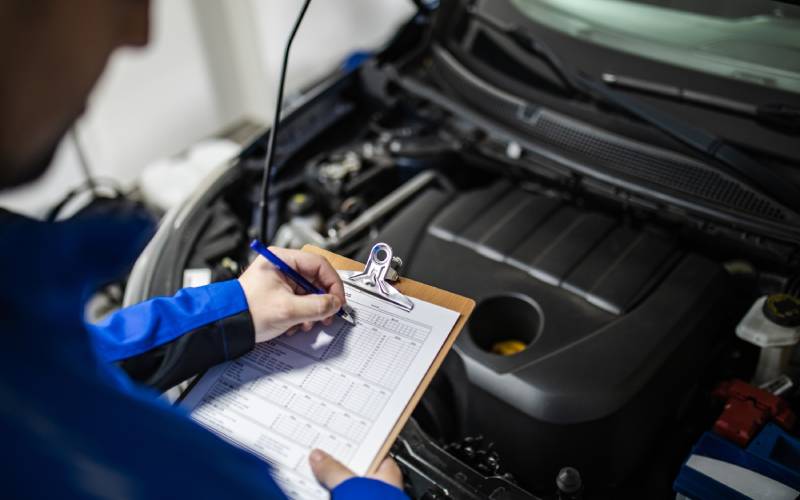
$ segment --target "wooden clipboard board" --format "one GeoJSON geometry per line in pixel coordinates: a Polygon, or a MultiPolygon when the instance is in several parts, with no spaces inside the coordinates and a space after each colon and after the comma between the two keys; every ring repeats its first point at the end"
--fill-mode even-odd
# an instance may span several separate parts
{"type": "MultiPolygon", "coordinates": [[[[474,300],[412,280],[406,278],[402,278],[391,284],[405,295],[419,299],[457,312],[461,314],[419,385],[392,429],[382,447],[370,466],[368,473],[374,473],[388,452],[441,365],[444,359],[454,344],[475,306],[474,300]]],[[[336,270],[359,271],[364,270],[364,264],[311,245],[305,245],[301,250],[323,256],[336,270]]]]}

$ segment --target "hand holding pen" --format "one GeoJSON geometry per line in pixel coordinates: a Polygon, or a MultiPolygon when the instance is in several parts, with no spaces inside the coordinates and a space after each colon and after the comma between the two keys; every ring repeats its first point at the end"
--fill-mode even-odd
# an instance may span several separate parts
{"type": "Polygon", "coordinates": [[[309,331],[318,320],[329,325],[337,314],[352,323],[352,319],[342,308],[345,303],[344,288],[338,274],[323,257],[303,251],[274,248],[268,249],[257,240],[250,246],[261,255],[248,268],[239,279],[249,306],[256,332],[256,342],[262,342],[274,338],[285,332],[290,334],[299,329],[309,331]]]}

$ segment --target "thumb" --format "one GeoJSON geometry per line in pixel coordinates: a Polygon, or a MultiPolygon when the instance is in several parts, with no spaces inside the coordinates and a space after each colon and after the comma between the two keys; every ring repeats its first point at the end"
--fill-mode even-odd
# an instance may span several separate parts
{"type": "Polygon", "coordinates": [[[310,455],[309,460],[312,471],[315,477],[326,489],[331,490],[335,488],[344,481],[355,476],[355,474],[337,460],[321,450],[315,448],[310,455]]]}
{"type": "Polygon", "coordinates": [[[334,314],[340,309],[341,305],[338,298],[330,294],[318,295],[308,294],[310,295],[294,295],[291,300],[292,307],[291,316],[291,320],[296,323],[322,320],[334,314]]]}
{"type": "Polygon", "coordinates": [[[400,489],[403,489],[404,484],[402,472],[398,465],[393,458],[388,457],[382,461],[382,462],[375,473],[368,476],[368,477],[379,480],[394,486],[400,489]]]}

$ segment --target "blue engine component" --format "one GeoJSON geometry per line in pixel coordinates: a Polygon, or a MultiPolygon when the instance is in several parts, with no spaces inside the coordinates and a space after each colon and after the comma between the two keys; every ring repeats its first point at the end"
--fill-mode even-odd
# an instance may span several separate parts
{"type": "Polygon", "coordinates": [[[706,432],[694,447],[691,454],[682,467],[673,487],[675,491],[693,500],[766,498],[795,500],[800,494],[800,439],[791,435],[773,423],[769,423],[745,449],[711,432],[706,432]]]}

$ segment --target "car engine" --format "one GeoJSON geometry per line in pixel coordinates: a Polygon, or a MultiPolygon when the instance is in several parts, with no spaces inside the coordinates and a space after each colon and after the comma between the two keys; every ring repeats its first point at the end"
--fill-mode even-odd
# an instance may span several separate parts
{"type": "MultiPolygon", "coordinates": [[[[268,227],[272,245],[299,248],[309,243],[363,261],[374,242],[386,241],[403,261],[399,274],[471,297],[477,304],[474,314],[392,450],[409,480],[408,490],[418,498],[552,498],[566,467],[578,472],[590,498],[648,497],[669,495],[676,472],[698,435],[711,426],[723,405],[709,396],[717,383],[733,377],[748,378],[754,370],[758,349],[734,336],[735,327],[756,297],[796,286],[790,247],[746,237],[724,225],[711,224],[687,210],[676,210],[589,175],[575,175],[538,150],[490,126],[444,97],[425,71],[404,78],[369,61],[356,72],[319,86],[289,112],[280,138],[268,227]]],[[[246,243],[256,232],[258,186],[264,158],[263,138],[253,142],[232,167],[223,170],[165,224],[153,244],[159,255],[142,262],[131,280],[128,302],[179,289],[185,269],[210,269],[214,281],[235,277],[250,260],[246,243]]],[[[644,173],[663,183],[674,164],[700,179],[709,172],[694,159],[591,130],[578,122],[561,120],[561,134],[548,144],[568,157],[571,151],[586,165],[644,173]],[[579,153],[589,139],[597,151],[616,151],[608,158],[579,153]]],[[[156,385],[157,373],[179,355],[179,343],[167,347],[158,360],[131,360],[127,370],[156,385]]],[[[754,198],[745,185],[724,179],[728,187],[769,213],[769,204],[754,198]]]]}
{"type": "Polygon", "coordinates": [[[482,435],[494,442],[510,471],[530,488],[554,478],[561,466],[571,465],[586,473],[585,480],[617,482],[630,475],[665,421],[675,418],[682,399],[702,368],[718,329],[731,324],[727,278],[722,266],[681,247],[674,239],[650,227],[632,227],[619,218],[573,205],[543,193],[530,192],[502,180],[487,187],[461,192],[450,198],[435,190],[427,191],[389,222],[378,236],[406,256],[405,275],[475,298],[478,306],[460,339],[445,377],[451,390],[439,390],[440,403],[427,406],[442,435],[460,428],[465,435],[482,435]],[[420,221],[427,221],[417,241],[406,236],[419,231],[420,221]]]}

